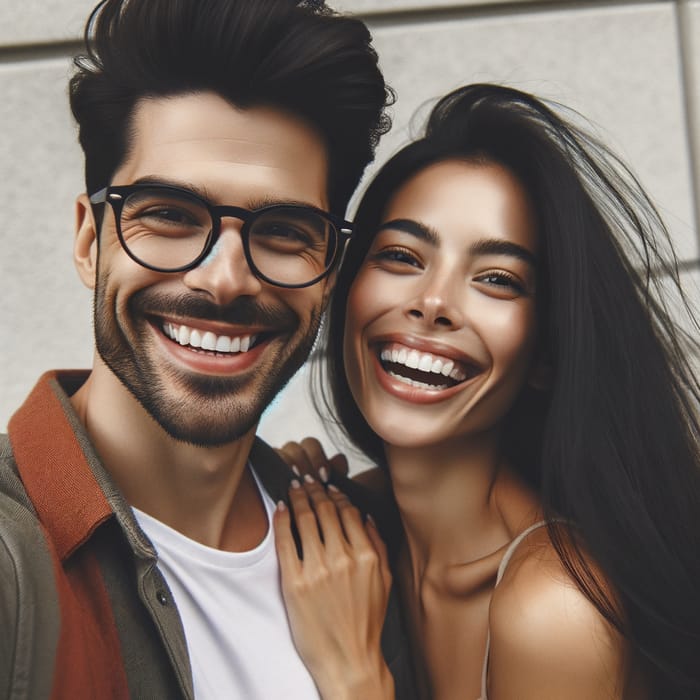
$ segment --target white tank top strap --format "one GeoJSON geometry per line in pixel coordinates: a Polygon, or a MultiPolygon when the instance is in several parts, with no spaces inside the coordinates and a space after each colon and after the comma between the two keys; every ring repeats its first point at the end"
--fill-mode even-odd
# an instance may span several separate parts
{"type": "MultiPolygon", "coordinates": [[[[499,584],[514,553],[517,548],[526,537],[534,531],[548,524],[544,520],[536,523],[527,528],[511,541],[502,559],[497,573],[496,586],[499,584]]],[[[482,668],[481,687],[481,697],[477,700],[487,700],[487,682],[488,666],[490,647],[490,630],[487,630],[487,640],[482,668]]]]}

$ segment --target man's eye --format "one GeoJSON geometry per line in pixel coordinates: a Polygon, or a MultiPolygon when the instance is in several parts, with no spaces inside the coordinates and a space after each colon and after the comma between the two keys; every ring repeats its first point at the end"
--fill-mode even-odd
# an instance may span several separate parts
{"type": "Polygon", "coordinates": [[[264,223],[266,224],[253,227],[250,237],[260,243],[264,243],[308,248],[313,247],[321,243],[320,236],[304,228],[299,227],[284,223],[264,223]]]}
{"type": "Polygon", "coordinates": [[[278,225],[268,225],[265,227],[264,234],[269,237],[277,238],[290,241],[297,241],[306,242],[308,238],[307,234],[300,230],[288,225],[280,224],[278,225]]]}
{"type": "Polygon", "coordinates": [[[172,207],[162,207],[148,209],[140,215],[140,218],[151,218],[179,224],[193,224],[197,223],[194,217],[187,211],[172,207]]]}

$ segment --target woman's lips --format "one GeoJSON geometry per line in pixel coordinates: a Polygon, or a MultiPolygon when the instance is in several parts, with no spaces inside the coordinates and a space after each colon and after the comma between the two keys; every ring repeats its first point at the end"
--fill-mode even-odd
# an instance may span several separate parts
{"type": "MultiPolygon", "coordinates": [[[[469,376],[469,368],[465,363],[439,354],[427,352],[396,342],[384,344],[379,347],[379,358],[384,365],[396,366],[394,371],[400,375],[411,376],[415,374],[426,379],[440,379],[444,378],[452,380],[450,384],[462,382],[469,376]],[[414,372],[404,372],[405,369],[416,371],[414,372]]],[[[425,383],[437,383],[428,381],[425,383]]]]}
{"type": "Polygon", "coordinates": [[[433,352],[429,352],[400,342],[392,341],[374,344],[375,355],[379,379],[384,388],[408,400],[441,400],[457,392],[462,384],[472,379],[481,373],[483,369],[474,364],[433,352]]]}

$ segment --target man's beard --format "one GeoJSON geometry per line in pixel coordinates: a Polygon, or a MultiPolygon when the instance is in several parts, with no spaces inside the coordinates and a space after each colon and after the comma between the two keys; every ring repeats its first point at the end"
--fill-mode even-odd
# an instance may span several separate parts
{"type": "Polygon", "coordinates": [[[224,308],[194,294],[172,297],[145,289],[134,294],[127,302],[127,318],[132,324],[129,329],[134,336],[131,342],[117,321],[116,309],[107,296],[108,274],[102,273],[99,278],[94,300],[94,317],[96,348],[103,361],[153,419],[174,439],[197,446],[212,447],[229,443],[243,436],[255,427],[262,413],[308,357],[315,340],[321,317],[320,307],[313,310],[305,333],[298,337],[293,347],[294,331],[299,329],[300,319],[289,307],[273,308],[264,306],[244,296],[224,308]],[[144,334],[137,329],[152,315],[218,321],[241,325],[260,325],[290,336],[290,341],[271,366],[251,378],[250,374],[232,377],[168,371],[154,366],[144,334]]]}

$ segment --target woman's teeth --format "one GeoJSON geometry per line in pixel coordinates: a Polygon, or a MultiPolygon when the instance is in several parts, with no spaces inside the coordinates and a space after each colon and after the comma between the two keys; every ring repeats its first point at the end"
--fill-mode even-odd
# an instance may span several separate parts
{"type": "Polygon", "coordinates": [[[387,373],[394,378],[413,387],[434,390],[442,390],[448,388],[449,384],[434,384],[412,379],[396,373],[388,369],[387,373]]]}
{"type": "MultiPolygon", "coordinates": [[[[380,359],[384,362],[400,365],[430,375],[440,375],[448,378],[458,383],[464,381],[467,377],[466,372],[453,361],[447,358],[437,357],[428,353],[422,353],[414,349],[403,347],[382,348],[380,359]]],[[[398,375],[394,372],[389,373],[403,380],[409,379],[408,383],[418,381],[419,384],[435,386],[430,382],[417,380],[398,375]]],[[[438,385],[442,388],[448,385],[438,385]]]]}
{"type": "Polygon", "coordinates": [[[163,325],[163,331],[170,339],[184,346],[220,353],[232,353],[247,352],[255,341],[256,336],[250,335],[233,337],[222,335],[217,335],[210,331],[203,331],[183,325],[177,325],[166,321],[163,325]]]}

